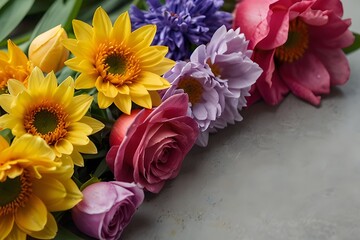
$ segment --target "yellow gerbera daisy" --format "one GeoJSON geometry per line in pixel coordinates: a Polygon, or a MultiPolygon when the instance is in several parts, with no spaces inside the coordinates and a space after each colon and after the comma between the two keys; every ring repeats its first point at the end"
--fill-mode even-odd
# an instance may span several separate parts
{"type": "Polygon", "coordinates": [[[107,13],[100,7],[95,11],[92,23],[93,27],[79,20],[73,20],[73,27],[76,39],[68,39],[62,42],[73,53],[75,57],[66,61],[65,64],[72,69],[81,73],[75,82],[75,89],[83,89],[96,87],[98,91],[98,103],[100,108],[106,108],[113,103],[124,113],[130,114],[131,106],[132,101],[138,105],[147,108],[151,108],[153,104],[154,99],[158,98],[154,91],[168,88],[170,85],[168,81],[160,76],[166,72],[174,65],[174,61],[165,58],[169,48],[162,46],[150,46],[156,32],[156,25],[148,25],[131,32],[131,25],[129,16],[127,12],[120,15],[113,25],[107,13]]]}
{"type": "Polygon", "coordinates": [[[87,136],[101,130],[104,126],[101,122],[85,115],[88,110],[93,99],[90,95],[85,94],[74,96],[74,83],[72,78],[70,77],[65,80],[58,86],[56,77],[53,72],[49,73],[45,78],[40,68],[35,67],[28,79],[28,88],[25,87],[23,83],[12,79],[8,81],[8,86],[9,94],[4,94],[0,95],[0,106],[8,113],[0,117],[0,127],[11,129],[14,136],[19,137],[26,133],[42,137],[54,151],[59,158],[63,154],[70,155],[76,165],[83,166],[83,159],[80,153],[96,154],[97,150],[95,144],[87,136]]]}
{"type": "Polygon", "coordinates": [[[55,237],[57,230],[57,224],[51,212],[68,210],[82,200],[82,193],[71,179],[73,172],[73,166],[69,157],[62,159],[61,162],[55,159],[55,154],[42,138],[26,134],[17,139],[9,146],[5,139],[0,137],[0,214],[0,239],[26,239],[27,235],[34,238],[51,239],[55,237]]]}
{"type": "Polygon", "coordinates": [[[29,61],[27,57],[18,46],[17,46],[10,40],[8,40],[8,52],[0,51],[0,91],[3,91],[5,88],[9,79],[16,79],[26,84],[28,77],[30,73],[33,68],[33,64],[29,61]]]}

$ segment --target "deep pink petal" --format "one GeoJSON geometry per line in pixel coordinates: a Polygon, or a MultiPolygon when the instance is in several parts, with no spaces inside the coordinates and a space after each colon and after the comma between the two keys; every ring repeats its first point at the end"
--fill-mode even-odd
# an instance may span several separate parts
{"type": "Polygon", "coordinates": [[[336,38],[344,33],[348,30],[349,26],[350,23],[341,19],[337,16],[334,14],[329,13],[331,14],[328,14],[328,23],[324,25],[318,26],[309,26],[310,42],[315,41],[313,42],[320,41],[325,42],[334,38],[336,38]]]}
{"type": "Polygon", "coordinates": [[[312,7],[313,9],[326,10],[331,9],[337,16],[342,17],[343,15],[343,6],[340,0],[316,0],[312,7]]]}
{"type": "Polygon", "coordinates": [[[289,91],[288,87],[283,83],[278,74],[278,70],[275,70],[272,77],[272,83],[271,87],[263,80],[259,78],[257,82],[256,81],[257,88],[265,102],[270,105],[277,105],[282,102],[282,101],[289,91]]]}
{"type": "Polygon", "coordinates": [[[238,3],[235,8],[234,27],[235,29],[240,27],[241,32],[243,32],[248,40],[250,41],[249,46],[250,49],[253,49],[256,44],[260,41],[266,37],[269,31],[269,25],[267,20],[268,16],[269,7],[271,3],[276,2],[276,0],[243,0],[238,3]]]}
{"type": "Polygon", "coordinates": [[[348,60],[345,54],[342,49],[318,49],[320,50],[316,51],[316,55],[320,60],[327,70],[330,75],[330,85],[340,85],[345,84],[348,80],[350,76],[350,68],[348,60]]]}
{"type": "Polygon", "coordinates": [[[323,94],[328,94],[330,91],[330,76],[326,68],[319,58],[318,58],[313,54],[308,52],[300,59],[293,63],[283,64],[280,68],[280,75],[283,80],[288,84],[290,79],[297,81],[301,85],[305,88],[312,92],[316,95],[323,94]]]}

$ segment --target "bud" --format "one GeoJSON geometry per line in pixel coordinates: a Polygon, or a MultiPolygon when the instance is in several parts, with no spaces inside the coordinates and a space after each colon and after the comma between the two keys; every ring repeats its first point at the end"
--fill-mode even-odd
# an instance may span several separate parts
{"type": "Polygon", "coordinates": [[[67,39],[67,35],[64,29],[59,25],[41,34],[35,38],[30,45],[28,55],[29,55],[29,59],[34,65],[39,67],[42,71],[48,73],[52,71],[56,72],[64,67],[64,62],[68,59],[69,51],[61,44],[62,40],[67,39]]]}

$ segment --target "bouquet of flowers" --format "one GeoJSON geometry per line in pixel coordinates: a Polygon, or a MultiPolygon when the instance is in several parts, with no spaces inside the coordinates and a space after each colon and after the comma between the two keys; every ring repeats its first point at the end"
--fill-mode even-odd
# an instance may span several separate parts
{"type": "Polygon", "coordinates": [[[0,104],[1,108],[0,125],[0,239],[79,239],[88,236],[98,239],[118,239],[147,194],[158,194],[166,183],[178,175],[184,158],[195,144],[206,148],[209,138],[219,130],[242,120],[241,110],[261,100],[270,105],[278,105],[290,93],[315,106],[320,105],[322,95],[329,94],[332,86],[345,84],[349,78],[350,70],[346,54],[360,48],[359,35],[348,30],[352,20],[344,18],[341,0],[246,0],[234,1],[212,0],[165,0],[103,1],[61,0],[51,1],[29,0],[13,0],[0,3],[0,21],[5,23],[0,32],[0,43],[3,48],[0,52],[0,104]]]}

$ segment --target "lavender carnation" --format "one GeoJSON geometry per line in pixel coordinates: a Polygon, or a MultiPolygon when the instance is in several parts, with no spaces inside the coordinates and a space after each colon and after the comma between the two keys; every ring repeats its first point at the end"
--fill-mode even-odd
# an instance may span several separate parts
{"type": "Polygon", "coordinates": [[[249,91],[252,85],[256,82],[262,71],[260,67],[251,60],[252,51],[248,49],[248,42],[240,31],[231,29],[227,31],[225,26],[221,26],[214,34],[210,42],[206,45],[201,45],[195,49],[188,62],[181,61],[176,64],[174,68],[163,76],[173,85],[165,92],[164,99],[175,93],[181,89],[189,95],[190,102],[189,106],[191,115],[198,123],[200,129],[200,133],[197,144],[203,146],[207,145],[209,133],[214,132],[218,129],[242,120],[239,110],[246,106],[246,101],[245,97],[249,95],[249,91]]]}
{"type": "Polygon", "coordinates": [[[223,0],[167,0],[163,6],[159,0],[146,0],[149,7],[147,11],[140,10],[135,6],[130,7],[130,14],[133,28],[135,29],[147,24],[153,24],[157,25],[157,31],[153,43],[155,45],[162,45],[170,47],[167,57],[176,60],[183,60],[188,59],[191,53],[192,44],[198,45],[208,43],[214,33],[220,26],[224,25],[228,28],[231,28],[232,17],[230,13],[219,10],[223,4],[223,0]]]}

